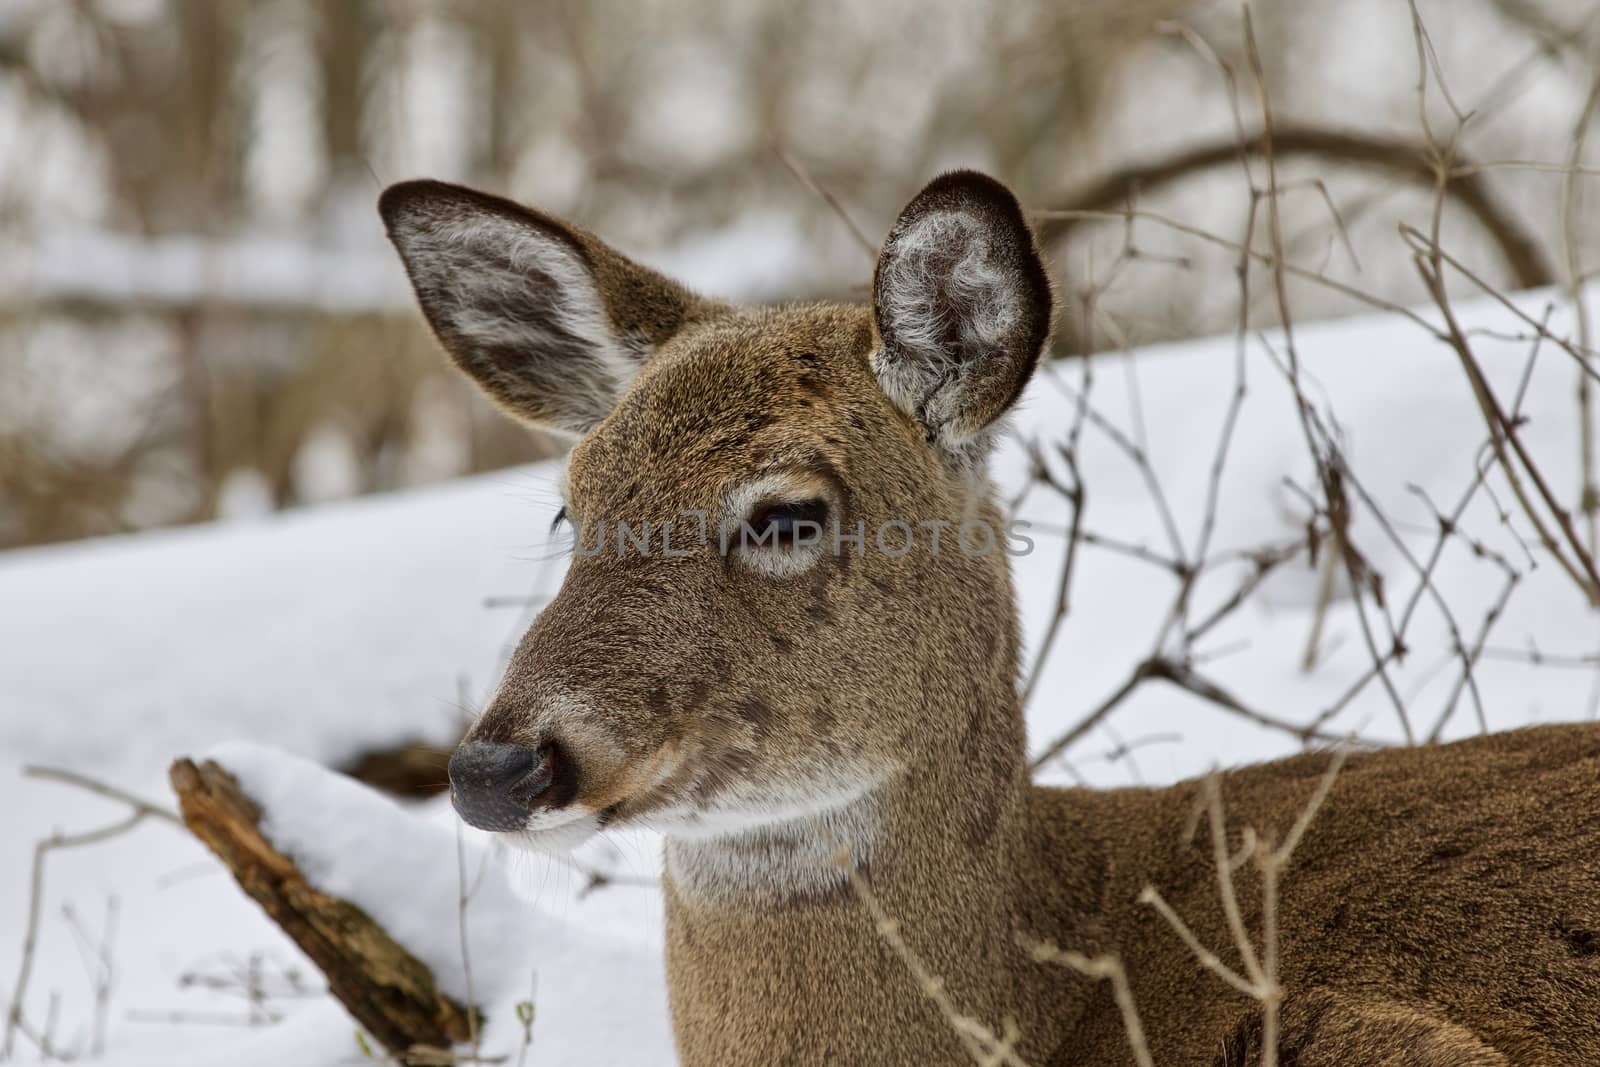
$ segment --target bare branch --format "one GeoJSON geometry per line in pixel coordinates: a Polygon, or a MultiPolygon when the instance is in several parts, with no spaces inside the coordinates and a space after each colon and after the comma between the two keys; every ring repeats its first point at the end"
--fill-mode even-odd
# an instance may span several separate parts
{"type": "MultiPolygon", "coordinates": [[[[1272,151],[1279,157],[1306,156],[1322,161],[1372,168],[1431,186],[1436,179],[1426,146],[1374,135],[1309,126],[1292,126],[1269,132],[1263,129],[1242,142],[1231,140],[1195,146],[1151,162],[1126,167],[1069,196],[1050,211],[1040,213],[1040,240],[1059,239],[1086,213],[1114,211],[1135,197],[1239,158],[1241,153],[1254,157],[1272,151]]],[[[1483,167],[1457,156],[1446,187],[1447,193],[1476,218],[1497,245],[1519,289],[1554,285],[1557,273],[1547,259],[1540,242],[1493,195],[1479,173],[1483,167]]]]}

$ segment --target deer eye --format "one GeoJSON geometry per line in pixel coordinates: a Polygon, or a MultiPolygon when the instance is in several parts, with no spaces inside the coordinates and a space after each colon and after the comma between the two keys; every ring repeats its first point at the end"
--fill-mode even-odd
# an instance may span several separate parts
{"type": "Polygon", "coordinates": [[[818,498],[799,502],[777,502],[759,505],[752,511],[741,532],[742,547],[748,548],[768,548],[791,549],[800,545],[820,542],[828,514],[827,502],[818,498]]]}

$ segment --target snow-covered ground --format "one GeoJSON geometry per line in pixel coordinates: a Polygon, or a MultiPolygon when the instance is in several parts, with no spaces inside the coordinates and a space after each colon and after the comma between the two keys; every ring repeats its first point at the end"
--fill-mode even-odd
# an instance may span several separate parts
{"type": "MultiPolygon", "coordinates": [[[[116,820],[123,807],[79,790],[19,775],[27,762],[70,767],[167,805],[166,764],[238,740],[268,744],[325,764],[401,739],[447,740],[494,683],[504,651],[561,576],[561,545],[548,542],[554,468],[536,467],[249,522],[0,555],[0,883],[0,1003],[9,999],[26,922],[32,844],[57,829],[76,831],[116,820]]],[[[273,996],[262,1008],[282,1021],[252,1026],[243,998],[206,980],[247,970],[253,957],[277,989],[303,960],[201,847],[175,828],[153,820],[111,842],[50,855],[27,1017],[42,1026],[57,999],[59,1044],[86,1048],[95,1006],[78,930],[97,943],[108,898],[118,903],[106,1057],[117,1064],[338,1063],[361,1058],[351,1023],[327,996],[273,996]]],[[[474,973],[493,994],[484,1050],[517,1059],[523,1036],[512,1005],[531,996],[537,1008],[529,1064],[646,1064],[672,1061],[660,957],[661,914],[654,890],[618,884],[581,896],[587,878],[566,864],[522,856],[494,862],[479,918],[504,934],[474,973]]],[[[1353,468],[1419,558],[1431,548],[1437,523],[1411,485],[1449,509],[1469,484],[1486,432],[1454,356],[1415,325],[1393,316],[1300,326],[1296,334],[1312,400],[1338,413],[1353,468]]],[[[271,830],[313,865],[342,859],[327,880],[361,899],[411,869],[395,897],[370,908],[450,974],[457,915],[454,819],[443,800],[402,808],[332,779],[302,761],[228,744],[218,752],[268,808],[271,830]]],[[[1474,671],[1489,727],[1589,716],[1594,670],[1521,662],[1504,649],[1583,657],[1600,650],[1600,619],[1539,551],[1498,472],[1459,524],[1524,574],[1487,642],[1499,651],[1474,671]]],[[[1231,338],[1096,358],[1090,399],[1098,414],[1130,434],[1142,433],[1187,553],[1198,538],[1215,447],[1235,375],[1231,338]]],[[[1331,705],[1371,664],[1346,597],[1328,615],[1317,669],[1301,671],[1321,578],[1302,558],[1286,566],[1200,645],[1207,675],[1251,708],[1301,724],[1331,705]]],[[[1129,555],[1085,543],[1077,562],[1070,611],[1028,715],[1036,749],[1100,704],[1147,655],[1175,588],[1173,575],[1129,555]]],[[[1167,684],[1145,685],[1045,773],[1049,781],[1156,782],[1295,751],[1299,743],[1167,684]]],[[[1214,550],[1294,539],[1306,512],[1284,480],[1308,484],[1312,471],[1287,387],[1260,344],[1249,346],[1249,389],[1222,487],[1214,550]]],[[[1079,450],[1089,532],[1171,553],[1148,488],[1127,455],[1091,424],[1079,450]]],[[[1579,482],[1574,362],[1546,343],[1527,383],[1522,434],[1550,485],[1570,501],[1579,482]]],[[[1439,716],[1459,675],[1443,613],[1426,597],[1408,631],[1409,657],[1389,675],[1422,732],[1439,716]]],[[[1055,602],[1066,504],[1034,492],[1023,514],[1037,523],[1037,551],[1014,562],[1031,649],[1038,644],[1055,602]]],[[[1026,478],[1021,440],[1058,441],[1071,423],[1081,364],[1039,376],[995,470],[1008,494],[1026,478]]],[[[1434,579],[1470,646],[1507,580],[1499,566],[1452,539],[1434,579]]],[[[1483,302],[1459,309],[1497,392],[1508,405],[1530,358],[1525,322],[1483,302]]],[[[1417,580],[1405,557],[1362,510],[1352,531],[1398,612],[1417,580]]],[[[1399,721],[1381,685],[1370,685],[1325,725],[1332,732],[1395,740],[1399,721]]],[[[659,842],[627,834],[582,858],[629,876],[653,876],[659,842]]],[[[1246,571],[1223,567],[1198,584],[1195,619],[1226,598],[1246,571]]],[[[1471,700],[1463,696],[1446,733],[1455,737],[1478,728],[1471,700]]],[[[1519,302],[1537,319],[1548,300],[1532,293],[1519,302]]],[[[1570,314],[1556,310],[1550,329],[1570,333],[1570,314]]]]}

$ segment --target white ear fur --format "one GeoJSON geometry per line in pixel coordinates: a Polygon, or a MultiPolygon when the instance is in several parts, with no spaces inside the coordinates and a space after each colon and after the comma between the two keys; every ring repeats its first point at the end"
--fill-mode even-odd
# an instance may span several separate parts
{"type": "Polygon", "coordinates": [[[435,294],[439,327],[475,349],[524,353],[529,358],[562,358],[561,392],[570,415],[555,428],[581,432],[608,413],[631,382],[643,359],[643,345],[617,337],[610,324],[593,275],[574,249],[558,239],[493,215],[445,220],[411,235],[407,257],[420,293],[425,285],[435,294]]]}
{"type": "Polygon", "coordinates": [[[1018,204],[999,182],[971,172],[956,172],[934,180],[903,212],[884,245],[875,278],[874,303],[881,344],[874,354],[872,367],[891,402],[923,423],[929,440],[964,467],[984,453],[993,423],[1008,409],[1031,374],[1049,331],[1051,304],[1049,282],[1018,204]]]}
{"type": "Polygon", "coordinates": [[[581,435],[609,414],[632,381],[651,347],[644,336],[617,329],[592,256],[610,256],[613,285],[618,271],[637,270],[593,240],[556,221],[483,193],[435,182],[409,182],[390,188],[380,200],[380,210],[430,324],[455,362],[509,412],[550,429],[581,435]]]}
{"type": "MultiPolygon", "coordinates": [[[[961,212],[936,212],[920,218],[899,235],[894,259],[887,265],[880,283],[885,314],[894,322],[895,341],[915,359],[886,362],[879,381],[899,406],[910,408],[924,404],[927,383],[949,380],[967,352],[996,349],[1018,324],[1020,295],[1000,268],[979,219],[961,212]]],[[[955,411],[927,412],[942,424],[955,415],[955,411]]]]}

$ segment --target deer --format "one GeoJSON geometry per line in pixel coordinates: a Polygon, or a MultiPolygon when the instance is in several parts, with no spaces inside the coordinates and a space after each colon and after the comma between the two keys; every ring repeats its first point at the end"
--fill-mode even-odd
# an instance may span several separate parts
{"type": "Polygon", "coordinates": [[[1004,527],[986,459],[1051,338],[1053,286],[1019,200],[998,180],[960,170],[933,179],[901,211],[878,254],[869,302],[747,307],[697,295],[570,223],[481,191],[424,179],[389,186],[378,207],[426,319],[450,359],[511,416],[571,440],[560,488],[575,550],[562,584],[515,649],[498,687],[449,760],[450,795],[461,819],[514,845],[560,854],[612,828],[645,827],[662,833],[667,993],[678,1055],[686,1066],[972,1063],[971,1047],[882,935],[857,888],[864,885],[946,996],[967,1017],[1014,1028],[1013,1063],[1103,1065],[1137,1062],[1112,985],[1036,958],[1039,943],[1120,959],[1155,1064],[1464,1067],[1600,1062],[1600,724],[1541,726],[1426,747],[1352,751],[1331,779],[1332,751],[1316,751],[1160,788],[1054,788],[1032,782],[1018,684],[1022,641],[1007,552],[957,551],[921,535],[927,528],[1004,527]],[[1219,897],[1215,843],[1197,824],[1213,786],[1225,800],[1226,849],[1283,837],[1324,787],[1270,917],[1254,866],[1229,862],[1243,931],[1274,921],[1280,942],[1276,1023],[1264,1029],[1262,1004],[1226,984],[1139,895],[1153,886],[1198,942],[1237,973],[1247,966],[1219,897]]]}

